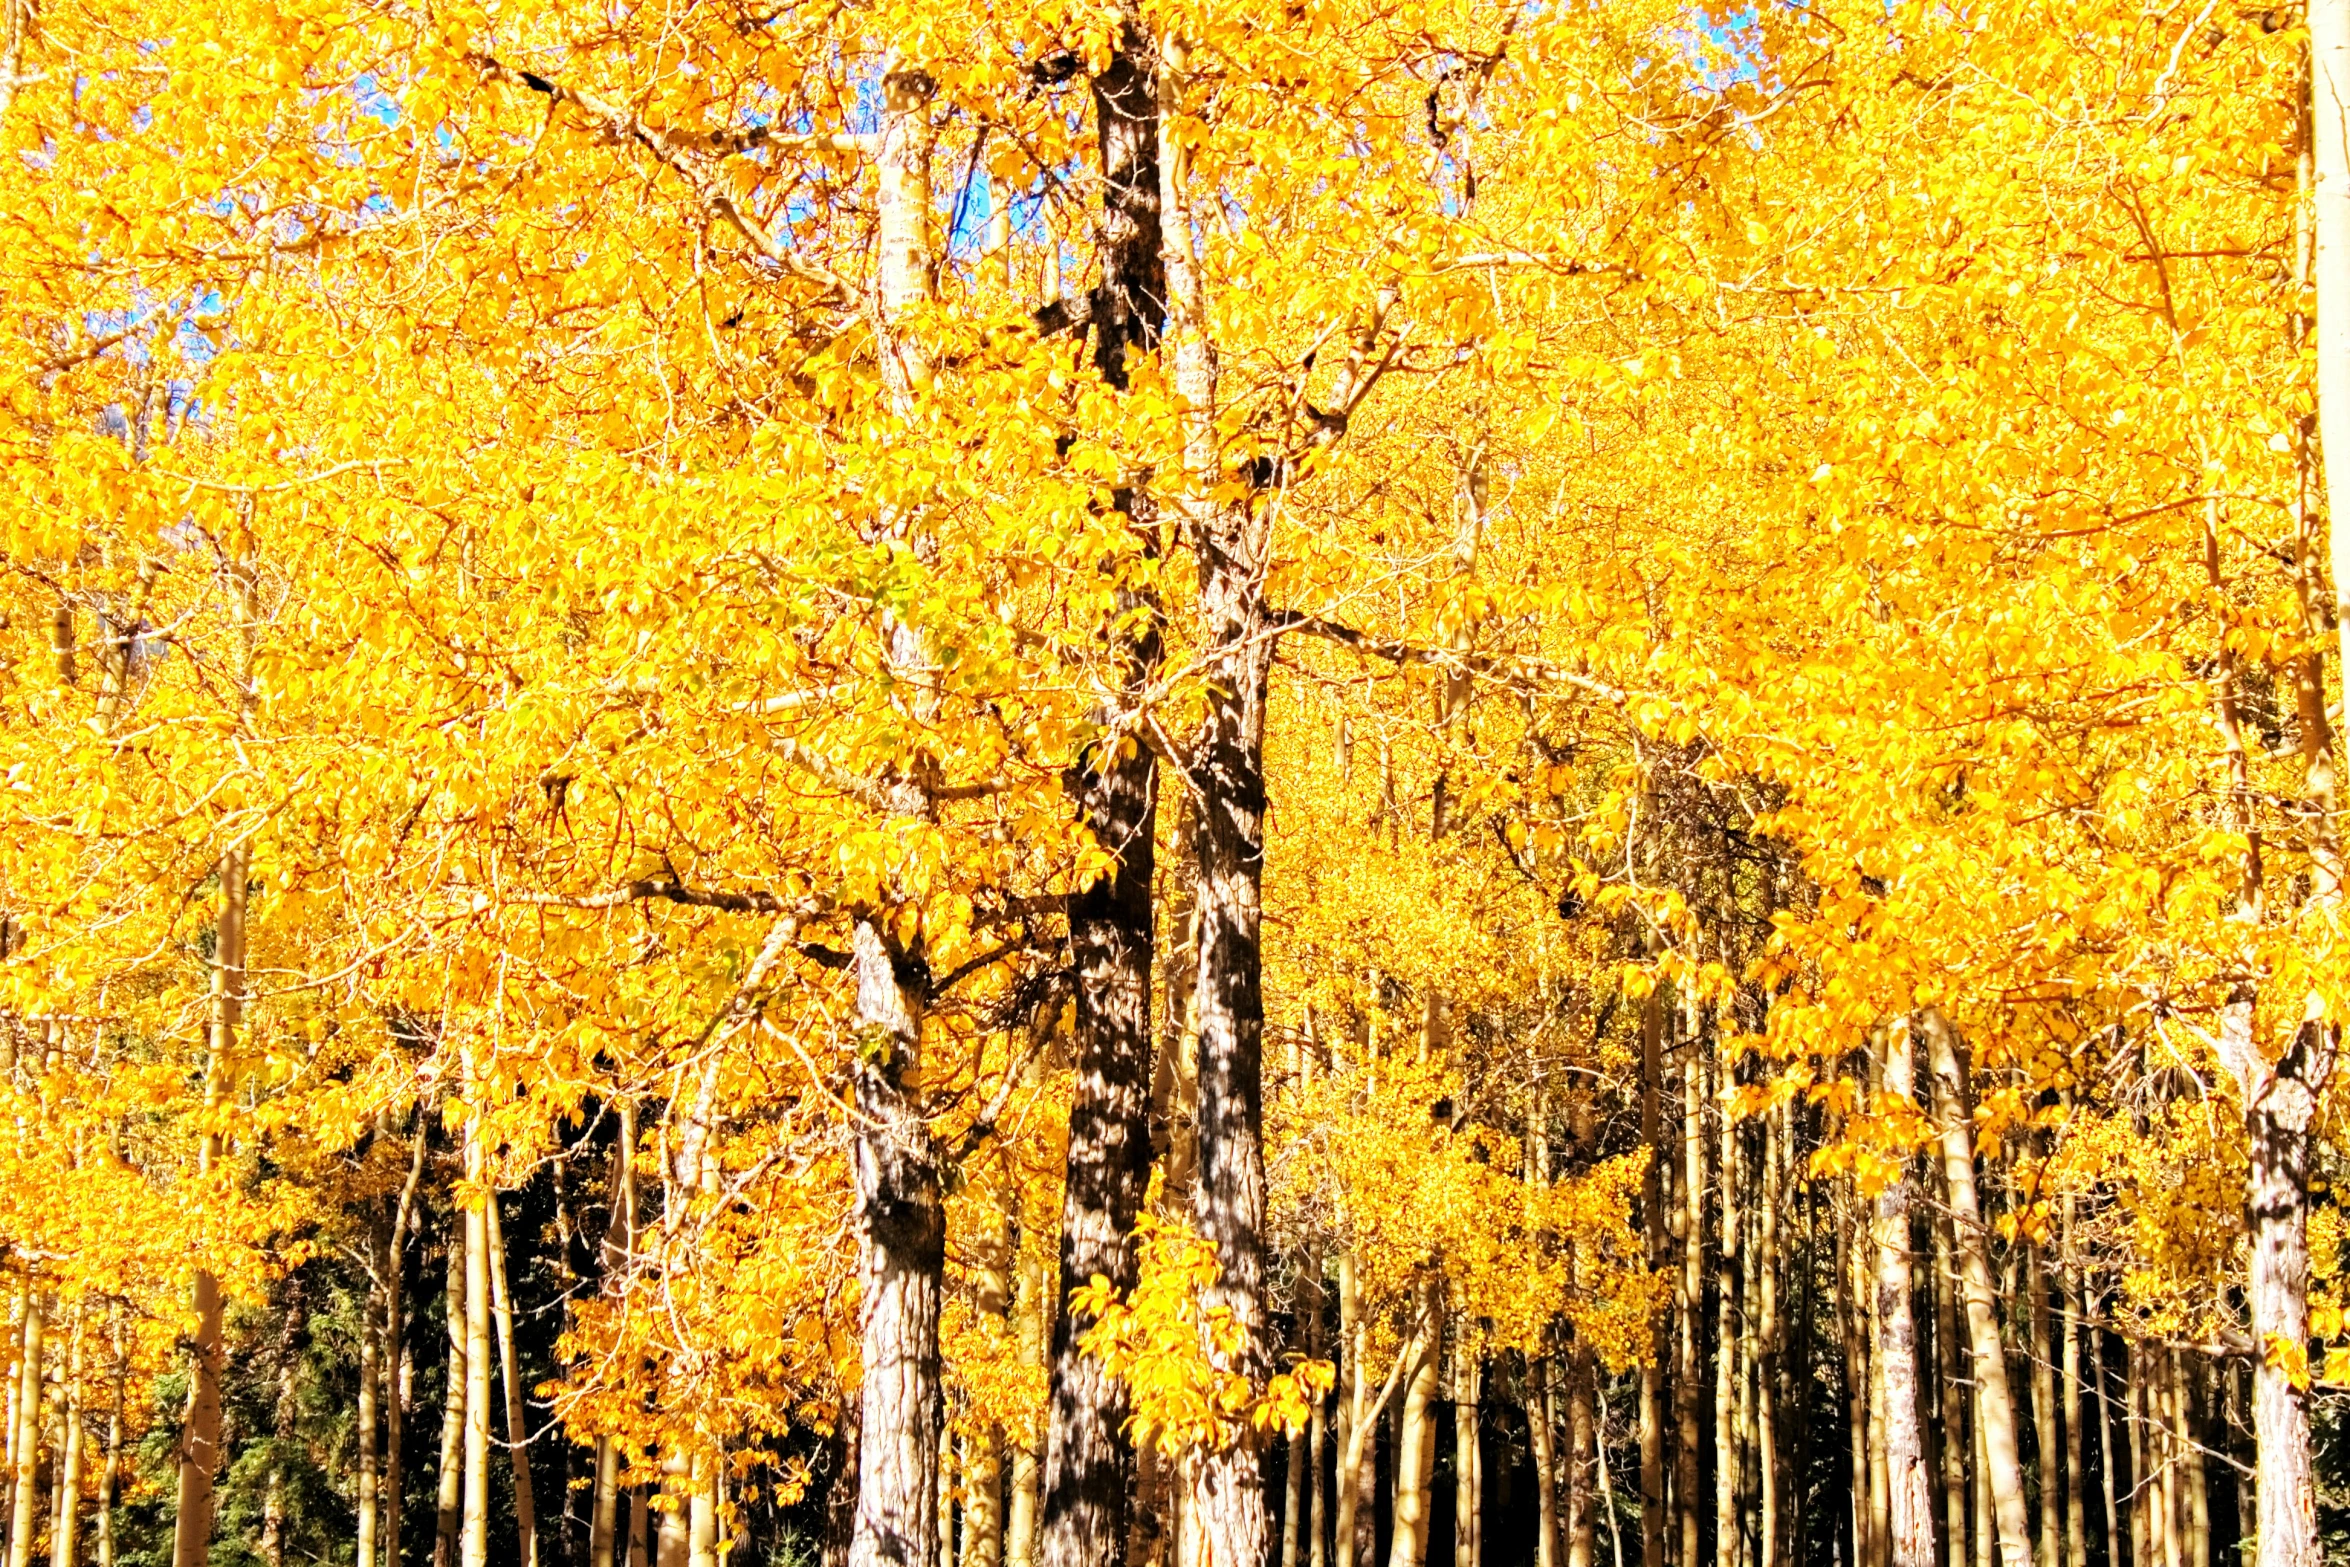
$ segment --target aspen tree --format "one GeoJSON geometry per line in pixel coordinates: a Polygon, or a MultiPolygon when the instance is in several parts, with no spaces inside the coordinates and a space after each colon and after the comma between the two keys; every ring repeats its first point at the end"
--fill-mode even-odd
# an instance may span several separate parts
{"type": "Polygon", "coordinates": [[[1389,1567],[1424,1567],[1428,1552],[1436,1441],[1433,1415],[1438,1385],[1438,1359],[1442,1343],[1444,1306],[1441,1282],[1431,1276],[1423,1285],[1399,1402],[1396,1406],[1393,1517],[1389,1567]]]}
{"type": "MultiPolygon", "coordinates": [[[[634,1168],[637,1137],[635,1101],[623,1097],[616,1107],[609,1219],[599,1247],[604,1291],[615,1294],[623,1286],[635,1247],[637,1192],[634,1168]]],[[[589,1546],[589,1567],[614,1567],[619,1545],[619,1449],[610,1435],[602,1435],[596,1440],[589,1546]]]]}
{"type": "MultiPolygon", "coordinates": [[[[857,1024],[869,1042],[855,1073],[856,1104],[863,1118],[853,1158],[862,1225],[864,1292],[860,1332],[863,1369],[857,1507],[849,1567],[922,1567],[936,1559],[941,1399],[938,1336],[945,1240],[939,1149],[911,1088],[922,1072],[924,997],[920,963],[877,918],[865,917],[854,925],[852,954],[857,1024]]],[[[930,107],[934,83],[922,70],[893,56],[882,67],[882,124],[874,157],[879,183],[876,275],[886,336],[881,353],[891,393],[900,410],[908,408],[928,373],[904,326],[929,299],[930,107]]],[[[928,661],[913,631],[901,626],[891,632],[890,659],[902,669],[928,661]]],[[[918,786],[908,783],[891,803],[917,819],[930,808],[918,786]]]]}
{"type": "Polygon", "coordinates": [[[484,1198],[485,1245],[492,1318],[504,1400],[505,1434],[513,1476],[513,1499],[521,1561],[525,1567],[539,1567],[539,1549],[529,1452],[529,1433],[519,1368],[515,1360],[512,1301],[507,1287],[505,1249],[498,1193],[491,1189],[484,1198]]]}
{"type": "MultiPolygon", "coordinates": [[[[1063,1300],[1098,1274],[1123,1293],[1135,1284],[1132,1232],[1149,1179],[1157,763],[1143,735],[1112,728],[1070,769],[1069,788],[1113,869],[1070,899],[1069,926],[1075,973],[1074,1023],[1079,1092],[1071,1113],[1057,1296],[1063,1300]]],[[[1118,15],[1114,50],[1091,82],[1102,179],[1100,275],[1092,295],[1095,369],[1106,386],[1123,391],[1130,382],[1128,360],[1156,346],[1165,309],[1158,88],[1154,49],[1138,11],[1118,15]]],[[[1123,1390],[1077,1344],[1086,1324],[1065,1308],[1053,1321],[1052,1400],[1044,1453],[1042,1540],[1043,1567],[1087,1567],[1124,1549],[1133,1466],[1123,1390]]],[[[1160,660],[1156,602],[1125,591],[1120,608],[1144,624],[1121,640],[1119,678],[1122,701],[1139,704],[1160,660]]],[[[1113,494],[1147,550],[1156,520],[1147,491],[1127,484],[1113,494]]]]}
{"type": "MultiPolygon", "coordinates": [[[[179,1441],[173,1567],[199,1567],[209,1560],[213,1523],[213,1484],[220,1460],[222,1313],[219,1280],[199,1263],[193,1284],[196,1325],[191,1366],[190,1392],[179,1441]]],[[[205,1095],[208,1110],[223,1101],[244,1006],[247,858],[243,844],[232,844],[219,858],[221,905],[215,936],[213,1012],[205,1095]]],[[[250,687],[251,622],[255,613],[249,567],[239,571],[241,613],[247,624],[244,686],[250,687]]],[[[198,1175],[207,1175],[222,1152],[218,1133],[207,1129],[200,1140],[198,1175]]]]}
{"type": "Polygon", "coordinates": [[[2023,1251],[2022,1268],[2025,1297],[2024,1321],[2030,1370],[2035,1445],[2037,1450],[2039,1553],[2040,1567],[2063,1567],[2064,1540],[2061,1475],[2065,1466],[2063,1444],[2058,1433],[2056,1387],[2054,1377],[2056,1359],[2040,1247],[2031,1244],[2023,1251]]]}
{"type": "Polygon", "coordinates": [[[1933,1330],[1936,1380],[1939,1388],[1939,1408],[1935,1437],[1940,1459],[1943,1500],[1943,1536],[1949,1561],[1962,1560],[1968,1540],[1969,1450],[1965,1412],[1965,1382],[1960,1373],[1955,1288],[1955,1256],[1948,1214],[1939,1212],[1931,1217],[1933,1330]]]}
{"type": "Polygon", "coordinates": [[[2006,1567],[2023,1567],[2031,1556],[2029,1516],[2026,1509],[2007,1368],[1986,1249],[1986,1223],[1977,1191],[1966,1082],[1958,1053],[1956,1031],[1938,1009],[1928,1008],[1920,1017],[1928,1046],[1945,1181],[1952,1213],[1952,1230],[1959,1263],[1960,1291],[1972,1354],[1976,1414],[1985,1469],[1981,1484],[1988,1486],[1996,1517],[1997,1547],[2006,1567]]]}
{"type": "MultiPolygon", "coordinates": [[[[1921,1423],[1911,1261],[1912,1183],[1906,1159],[1876,1201],[1876,1344],[1884,1423],[1882,1446],[1889,1506],[1889,1560],[1892,1567],[1930,1567],[1936,1558],[1930,1479],[1921,1423]]],[[[1913,1034],[1905,1024],[1884,1030],[1884,1091],[1903,1100],[1913,1100],[1917,1073],[1913,1034]]]]}
{"type": "Polygon", "coordinates": [[[458,1533],[460,1567],[488,1567],[491,1328],[492,1311],[486,1211],[485,1157],[479,1108],[469,1106],[464,1135],[466,1198],[462,1206],[464,1372],[462,1413],[462,1510],[458,1533]]]}
{"type": "Polygon", "coordinates": [[[15,1440],[11,1443],[12,1479],[12,1510],[8,1538],[8,1567],[31,1567],[37,1525],[39,1456],[41,1441],[41,1405],[44,1371],[45,1300],[29,1274],[20,1290],[20,1311],[17,1390],[13,1403],[15,1440]]]}
{"type": "MultiPolygon", "coordinates": [[[[1467,1338],[1465,1323],[1456,1328],[1451,1379],[1455,1441],[1454,1472],[1456,1486],[1453,1553],[1454,1567],[1482,1567],[1483,1531],[1483,1460],[1480,1436],[1482,1364],[1479,1355],[1467,1338]]],[[[1319,1445],[1313,1455],[1316,1466],[1317,1504],[1319,1499],[1319,1445]]],[[[1319,1540],[1320,1518],[1318,1505],[1315,1516],[1316,1544],[1319,1540]]]]}
{"type": "MultiPolygon", "coordinates": [[[[375,1567],[380,1491],[378,1468],[379,1385],[383,1381],[377,1318],[384,1288],[378,1281],[363,1299],[359,1328],[358,1377],[354,1421],[358,1490],[356,1500],[355,1567],[375,1567]]],[[[372,1273],[376,1244],[372,1234],[366,1238],[372,1273]]]]}

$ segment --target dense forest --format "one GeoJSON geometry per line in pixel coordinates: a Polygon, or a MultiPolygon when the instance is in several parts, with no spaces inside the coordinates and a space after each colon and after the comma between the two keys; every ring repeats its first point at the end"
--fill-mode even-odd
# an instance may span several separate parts
{"type": "Polygon", "coordinates": [[[2350,1141],[2341,734],[2350,431],[2350,0],[1759,0],[983,0],[0,0],[0,1567],[719,1567],[2303,1567],[2350,1558],[2350,1260],[2338,1182],[2350,1141]]]}

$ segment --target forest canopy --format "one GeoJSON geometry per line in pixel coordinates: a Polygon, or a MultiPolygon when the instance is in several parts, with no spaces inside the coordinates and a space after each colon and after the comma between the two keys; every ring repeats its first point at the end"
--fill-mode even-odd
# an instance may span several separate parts
{"type": "Polygon", "coordinates": [[[2350,1550],[2350,1260],[2336,1182],[2350,1143],[2341,735],[2350,435],[2350,0],[1773,0],[1744,9],[1564,0],[613,0],[0,0],[0,1567],[320,1561],[359,1567],[1701,1567],[2309,1567],[2350,1550]]]}

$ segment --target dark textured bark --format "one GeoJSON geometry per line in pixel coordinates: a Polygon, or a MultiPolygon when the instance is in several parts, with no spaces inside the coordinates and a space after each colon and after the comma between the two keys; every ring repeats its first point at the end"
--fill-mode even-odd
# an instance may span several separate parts
{"type": "Polygon", "coordinates": [[[933,1567],[938,1549],[936,1497],[941,1403],[941,1371],[938,1334],[945,1246],[945,1214],[938,1147],[909,1082],[919,1078],[923,977],[916,963],[895,951],[875,921],[860,920],[853,931],[858,1024],[874,1041],[855,1067],[855,1101],[860,1116],[852,1162],[863,1246],[862,1365],[858,1504],[849,1567],[933,1567]]]}
{"type": "Polygon", "coordinates": [[[2263,1350],[2253,1368],[2258,1567],[2313,1567],[2321,1558],[2317,1536],[2307,1388],[2295,1385],[2297,1364],[2308,1341],[2308,1174],[2318,1086],[2327,1072],[2320,1025],[2306,1025],[2279,1062],[2268,1060],[2254,1035],[2254,994],[2244,985],[2231,997],[2221,1017],[2221,1056],[2239,1086],[2248,1143],[2247,1202],[2252,1238],[2248,1290],[2253,1342],[2263,1350]]]}
{"type": "MultiPolygon", "coordinates": [[[[1221,1276],[1203,1295],[1203,1306],[1228,1310],[1245,1338],[1237,1371],[1258,1385],[1265,1375],[1263,1290],[1266,1175],[1263,1153],[1261,939],[1264,808],[1264,713],[1271,652],[1261,594],[1262,521],[1246,512],[1215,509],[1216,525],[1203,540],[1201,607],[1210,635],[1208,711],[1193,763],[1206,801],[1196,846],[1200,947],[1195,1003],[1199,1068],[1197,1108],[1200,1166],[1196,1200],[1197,1230],[1217,1249],[1221,1276]]],[[[1220,1567],[1253,1567],[1265,1557],[1266,1515],[1256,1438],[1245,1431],[1220,1450],[1201,1455],[1193,1464],[1193,1494],[1208,1559],[1220,1567]]]]}
{"type": "MultiPolygon", "coordinates": [[[[1150,1156],[1151,1014],[1157,771],[1153,755],[1136,737],[1113,734],[1090,747],[1066,780],[1082,817],[1114,867],[1070,900],[1069,927],[1075,978],[1076,1093],[1071,1112],[1057,1292],[1060,1301],[1099,1274],[1123,1294],[1136,1282],[1132,1232],[1148,1182],[1150,1156]]],[[[1147,37],[1130,15],[1110,60],[1093,84],[1104,173],[1103,273],[1095,294],[1096,365],[1106,382],[1123,387],[1127,351],[1156,345],[1164,312],[1157,154],[1157,92],[1147,37]]],[[[1129,1538],[1133,1456],[1125,1431],[1127,1393],[1077,1346],[1087,1323],[1065,1309],[1055,1315],[1040,1550],[1043,1567],[1100,1567],[1123,1560],[1129,1538]]],[[[1160,658],[1155,606],[1129,601],[1139,627],[1123,651],[1122,681],[1131,699],[1139,702],[1160,658]]],[[[1120,504],[1148,536],[1147,497],[1121,491],[1120,504]]]]}
{"type": "MultiPolygon", "coordinates": [[[[1663,1369],[1669,1350],[1669,1322],[1666,1312],[1652,1313],[1650,1353],[1640,1367],[1639,1431],[1642,1567],[1665,1567],[1667,1556],[1663,1369]]],[[[1661,1273],[1667,1264],[1666,1191],[1667,1154],[1661,1142],[1662,1040],[1662,994],[1653,988],[1643,1000],[1641,1018],[1640,1138],[1649,1155],[1642,1188],[1643,1234],[1646,1262],[1650,1269],[1661,1273]]]]}
{"type": "MultiPolygon", "coordinates": [[[[1200,1164],[1195,1202],[1197,1229],[1219,1256],[1220,1278],[1203,1293],[1203,1307],[1228,1310],[1244,1341],[1237,1362],[1225,1368],[1261,1387],[1267,1367],[1263,1297],[1266,1176],[1263,1150],[1261,936],[1265,712],[1274,637],[1264,590],[1269,507],[1218,497],[1217,384],[1183,170],[1175,149],[1161,138],[1163,244],[1174,345],[1174,388],[1185,406],[1185,509],[1199,568],[1198,614],[1206,711],[1189,756],[1189,782],[1202,801],[1195,851],[1198,948],[1194,1000],[1198,1069],[1196,1117],[1200,1164]]],[[[1256,1433],[1246,1429],[1189,1463],[1190,1498],[1204,1560],[1214,1567],[1258,1567],[1267,1555],[1267,1516],[1256,1433]]],[[[1163,69],[1158,81],[1162,125],[1179,112],[1177,82],[1163,69]]]]}

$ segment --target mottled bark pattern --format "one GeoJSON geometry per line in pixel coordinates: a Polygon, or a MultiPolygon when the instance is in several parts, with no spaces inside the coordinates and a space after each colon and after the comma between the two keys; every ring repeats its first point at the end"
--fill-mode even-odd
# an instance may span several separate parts
{"type": "MultiPolygon", "coordinates": [[[[1072,896],[1068,922],[1075,978],[1076,1094],[1072,1105],[1057,1288],[1060,1302],[1098,1274],[1123,1293],[1136,1282],[1132,1232],[1149,1179],[1154,847],[1157,784],[1155,759],[1138,737],[1113,734],[1093,744],[1070,772],[1068,787],[1096,841],[1115,860],[1111,872],[1072,896]]],[[[1127,351],[1156,345],[1164,313],[1164,273],[1160,254],[1157,84],[1147,37],[1131,14],[1123,23],[1117,48],[1093,85],[1104,177],[1102,275],[1094,295],[1095,362],[1106,383],[1125,386],[1127,351]]],[[[1077,1346],[1087,1324],[1065,1309],[1055,1314],[1040,1556],[1045,1567],[1095,1567],[1122,1559],[1129,1535],[1133,1456],[1125,1431],[1127,1393],[1077,1346]]],[[[1123,649],[1122,685],[1136,701],[1156,670],[1160,653],[1155,608],[1129,600],[1124,606],[1142,626],[1123,649]]],[[[1121,490],[1119,504],[1148,536],[1148,497],[1121,490]]]]}

